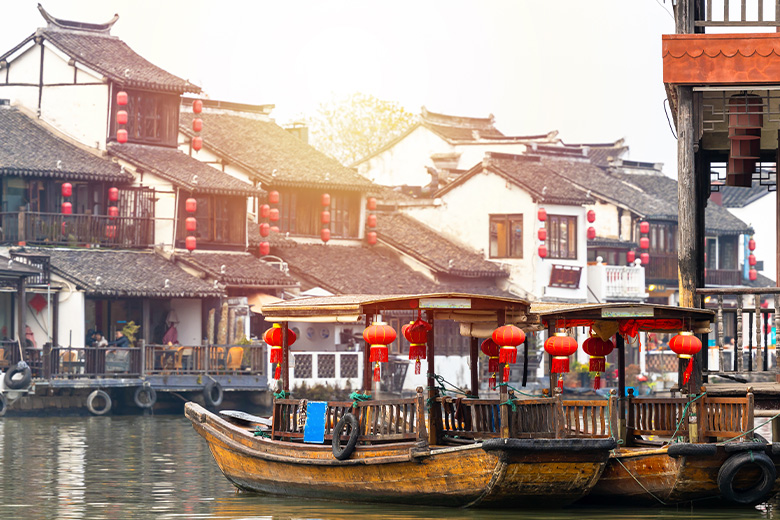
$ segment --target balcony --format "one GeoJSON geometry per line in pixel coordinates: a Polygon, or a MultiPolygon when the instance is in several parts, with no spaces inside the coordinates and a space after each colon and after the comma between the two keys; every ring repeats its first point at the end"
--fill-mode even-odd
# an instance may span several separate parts
{"type": "Polygon", "coordinates": [[[597,264],[588,266],[588,287],[590,296],[598,302],[605,302],[626,301],[637,302],[646,300],[649,296],[645,288],[645,268],[637,264],[629,266],[613,266],[602,264],[599,256],[597,264]]]}
{"type": "Polygon", "coordinates": [[[124,217],[111,218],[103,215],[88,215],[84,214],[68,215],[57,213],[49,213],[18,211],[0,213],[0,243],[15,244],[21,243],[33,245],[94,246],[106,247],[145,248],[154,243],[154,218],[124,217]]]}

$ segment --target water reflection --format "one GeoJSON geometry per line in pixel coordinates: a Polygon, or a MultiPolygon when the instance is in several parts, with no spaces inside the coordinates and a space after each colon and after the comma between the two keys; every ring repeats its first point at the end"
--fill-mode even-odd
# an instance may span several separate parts
{"type": "Polygon", "coordinates": [[[758,509],[723,510],[679,508],[630,510],[604,509],[571,509],[560,511],[494,511],[415,507],[399,505],[372,505],[279,498],[235,492],[216,467],[206,445],[183,417],[150,417],[12,418],[0,419],[0,516],[17,520],[59,519],[100,520],[149,519],[302,520],[435,520],[446,519],[537,520],[615,520],[629,518],[644,520],[678,519],[681,514],[692,520],[750,520],[779,519],[775,504],[758,509]]]}

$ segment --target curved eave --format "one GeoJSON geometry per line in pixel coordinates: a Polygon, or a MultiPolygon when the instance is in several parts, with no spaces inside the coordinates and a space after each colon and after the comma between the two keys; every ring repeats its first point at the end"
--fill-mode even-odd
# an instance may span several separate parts
{"type": "Polygon", "coordinates": [[[87,287],[85,293],[91,296],[122,297],[140,297],[163,298],[193,298],[216,297],[224,296],[224,291],[219,290],[205,291],[133,291],[105,289],[105,290],[92,287],[87,287]]]}
{"type": "Polygon", "coordinates": [[[72,180],[98,181],[113,182],[131,183],[134,177],[129,173],[124,176],[117,174],[114,176],[111,174],[98,174],[87,172],[77,172],[53,169],[36,169],[5,167],[0,167],[0,174],[14,176],[41,177],[48,177],[72,180]]]}

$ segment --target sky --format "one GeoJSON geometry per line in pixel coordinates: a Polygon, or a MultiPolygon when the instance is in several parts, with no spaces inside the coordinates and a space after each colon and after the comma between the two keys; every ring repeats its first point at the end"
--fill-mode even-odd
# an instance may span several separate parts
{"type": "MultiPolygon", "coordinates": [[[[424,106],[431,111],[464,116],[495,116],[496,126],[507,135],[529,135],[558,130],[565,143],[608,142],[625,137],[632,160],[665,163],[664,172],[676,178],[676,142],[665,114],[660,35],[675,32],[670,0],[429,0],[381,2],[370,0],[122,0],[40,0],[54,17],[97,23],[108,21],[116,12],[120,17],[112,32],[149,61],[202,87],[211,98],[253,104],[275,104],[272,116],[281,124],[315,113],[319,103],[360,91],[399,104],[415,114],[424,106]]],[[[0,53],[6,52],[45,23],[35,6],[39,0],[17,0],[4,4],[0,28],[0,53]]]]}

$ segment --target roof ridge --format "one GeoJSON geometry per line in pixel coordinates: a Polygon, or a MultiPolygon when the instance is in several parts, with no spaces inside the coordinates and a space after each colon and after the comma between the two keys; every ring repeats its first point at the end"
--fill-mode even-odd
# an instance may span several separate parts
{"type": "Polygon", "coordinates": [[[74,32],[81,32],[104,36],[110,36],[109,32],[119,18],[117,13],[107,22],[100,24],[75,21],[56,18],[47,12],[39,2],[37,8],[44,19],[47,23],[47,30],[74,32]]]}

